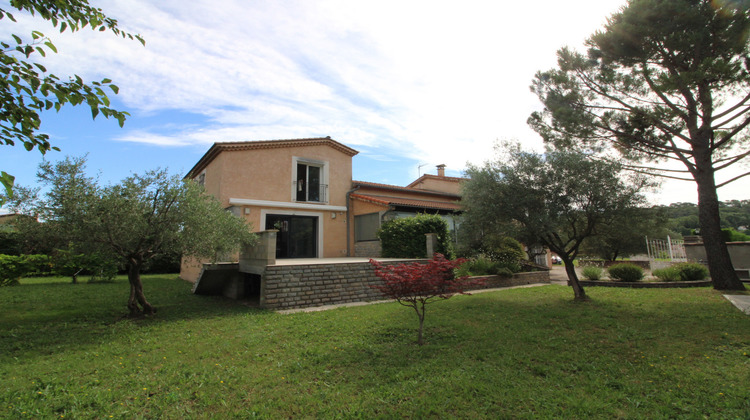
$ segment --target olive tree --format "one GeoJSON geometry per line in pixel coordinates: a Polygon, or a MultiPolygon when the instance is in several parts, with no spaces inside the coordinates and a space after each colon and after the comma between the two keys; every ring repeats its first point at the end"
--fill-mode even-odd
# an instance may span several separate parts
{"type": "Polygon", "coordinates": [[[126,269],[130,286],[130,293],[127,305],[131,316],[154,313],[156,308],[146,299],[140,274],[146,263],[163,254],[178,252],[188,256],[211,258],[237,251],[242,243],[252,243],[256,238],[244,220],[226,211],[215,198],[204,193],[203,188],[194,182],[170,175],[164,170],[153,170],[141,175],[132,175],[117,184],[102,186],[97,179],[85,175],[85,158],[68,158],[56,164],[42,163],[38,174],[39,180],[48,190],[41,199],[26,207],[26,211],[43,222],[37,225],[37,231],[56,242],[73,243],[78,252],[114,257],[126,269]]]}
{"type": "Polygon", "coordinates": [[[576,300],[586,300],[587,296],[577,277],[573,263],[584,240],[596,234],[596,229],[611,222],[620,213],[641,203],[644,197],[639,192],[647,183],[641,178],[626,183],[619,165],[591,159],[586,155],[578,152],[553,151],[542,154],[521,151],[519,145],[508,145],[503,156],[482,166],[468,166],[467,175],[471,178],[462,185],[462,204],[465,208],[464,217],[473,221],[475,225],[484,221],[504,221],[516,229],[515,236],[528,244],[541,244],[559,255],[563,261],[576,300]]]}

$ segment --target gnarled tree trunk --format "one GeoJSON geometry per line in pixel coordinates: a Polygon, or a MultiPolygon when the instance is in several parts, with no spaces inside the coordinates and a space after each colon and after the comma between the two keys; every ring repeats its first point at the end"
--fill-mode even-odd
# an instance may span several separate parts
{"type": "Polygon", "coordinates": [[[578,279],[574,264],[572,259],[568,258],[567,255],[558,253],[563,261],[568,278],[568,284],[573,288],[574,292],[574,300],[580,301],[584,301],[589,300],[583,288],[578,279]]]}
{"type": "Polygon", "coordinates": [[[147,301],[144,293],[140,273],[143,261],[138,258],[130,258],[127,266],[128,274],[128,278],[130,285],[130,296],[128,302],[129,315],[132,317],[143,315],[151,315],[156,312],[155,308],[147,301]]]}

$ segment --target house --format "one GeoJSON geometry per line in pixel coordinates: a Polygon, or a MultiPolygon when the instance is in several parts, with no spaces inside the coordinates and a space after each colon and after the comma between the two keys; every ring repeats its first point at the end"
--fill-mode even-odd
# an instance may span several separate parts
{"type": "MultiPolygon", "coordinates": [[[[301,139],[214,143],[184,178],[203,184],[208,193],[216,197],[226,209],[247,220],[259,234],[259,244],[246,247],[227,262],[206,265],[203,261],[183,259],[180,277],[194,283],[194,294],[220,294],[235,299],[242,299],[268,309],[286,309],[377,300],[383,297],[372,286],[381,282],[368,261],[369,257],[380,257],[380,244],[374,234],[384,221],[422,213],[438,214],[445,218],[453,231],[458,228],[455,216],[461,211],[459,189],[463,178],[445,177],[445,165],[439,165],[437,175],[425,174],[405,187],[352,180],[352,158],[359,152],[330,138],[301,139]]],[[[517,279],[497,278],[481,287],[496,287],[549,281],[548,273],[525,273],[517,279]]],[[[400,264],[404,259],[378,259],[385,264],[400,264]]]]}
{"type": "Polygon", "coordinates": [[[438,214],[446,220],[450,231],[455,232],[458,226],[457,215],[461,212],[459,189],[460,178],[446,177],[439,169],[439,176],[424,175],[408,186],[404,187],[360,181],[354,181],[350,199],[351,217],[354,228],[351,234],[354,245],[353,256],[371,257],[380,255],[380,243],[376,236],[376,232],[383,222],[399,218],[410,217],[420,213],[438,214]]]}
{"type": "MultiPolygon", "coordinates": [[[[439,166],[437,175],[424,175],[408,186],[403,187],[352,180],[352,158],[359,152],[330,138],[318,138],[214,143],[185,177],[203,185],[208,193],[216,197],[224,207],[251,223],[255,231],[276,230],[276,258],[330,258],[354,256],[375,257],[380,255],[379,241],[373,235],[383,221],[424,212],[440,214],[452,221],[450,226],[455,226],[452,216],[460,210],[458,190],[461,179],[444,176],[444,165],[439,166]]],[[[180,277],[194,282],[198,278],[202,265],[199,261],[183,261],[180,277]]]]}

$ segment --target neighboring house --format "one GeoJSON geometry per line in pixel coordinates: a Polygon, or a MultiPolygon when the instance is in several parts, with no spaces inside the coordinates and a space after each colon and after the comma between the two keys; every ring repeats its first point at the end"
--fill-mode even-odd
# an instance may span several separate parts
{"type": "Polygon", "coordinates": [[[12,228],[14,224],[16,219],[21,216],[18,214],[13,213],[9,213],[7,214],[0,214],[0,227],[12,228]]]}
{"type": "MultiPolygon", "coordinates": [[[[276,258],[328,258],[354,256],[380,256],[379,242],[372,236],[382,222],[390,218],[403,217],[422,212],[450,215],[460,211],[458,187],[461,178],[444,177],[444,165],[439,166],[438,176],[424,175],[407,187],[352,181],[352,159],[358,152],[330,138],[323,138],[215,143],[185,176],[203,185],[208,193],[218,198],[223,206],[252,224],[254,231],[278,230],[276,237],[276,258]]],[[[202,265],[196,261],[183,261],[180,277],[190,280],[197,279],[202,265]]]]}
{"type": "Polygon", "coordinates": [[[350,195],[351,215],[354,227],[351,239],[354,243],[353,256],[371,257],[380,255],[380,242],[377,238],[376,232],[383,222],[399,218],[410,217],[420,213],[439,214],[447,221],[450,231],[455,232],[458,227],[456,217],[460,212],[459,185],[463,178],[444,177],[444,165],[439,165],[438,170],[439,175],[424,175],[406,187],[358,181],[353,181],[353,191],[350,195]]]}

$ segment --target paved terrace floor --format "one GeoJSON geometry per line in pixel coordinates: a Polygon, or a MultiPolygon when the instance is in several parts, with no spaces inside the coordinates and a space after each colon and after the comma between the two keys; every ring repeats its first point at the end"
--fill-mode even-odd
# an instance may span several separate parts
{"type": "MultiPolygon", "coordinates": [[[[301,258],[277,259],[275,264],[271,266],[282,266],[305,265],[337,264],[354,263],[365,263],[369,262],[370,258],[362,257],[343,257],[339,258],[301,258]]],[[[418,261],[421,259],[388,258],[372,258],[377,261],[381,262],[418,261]]]]}

